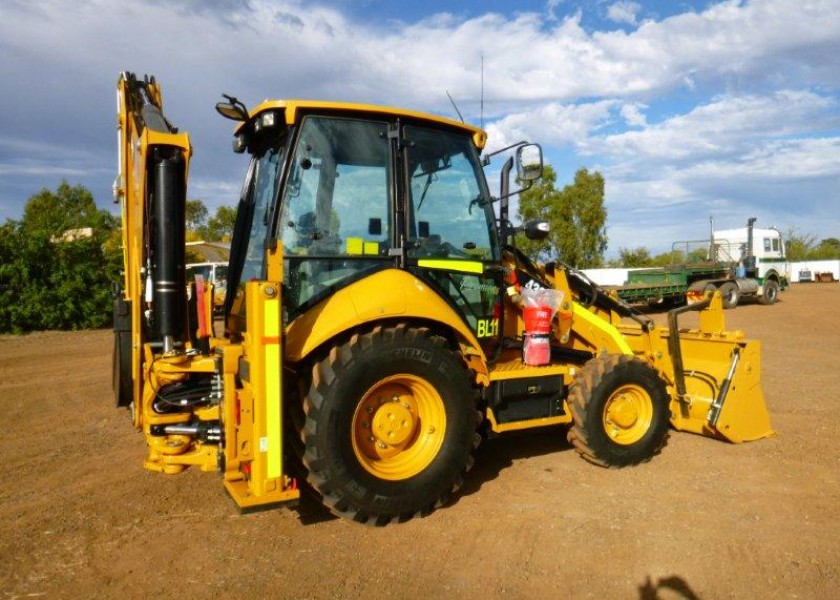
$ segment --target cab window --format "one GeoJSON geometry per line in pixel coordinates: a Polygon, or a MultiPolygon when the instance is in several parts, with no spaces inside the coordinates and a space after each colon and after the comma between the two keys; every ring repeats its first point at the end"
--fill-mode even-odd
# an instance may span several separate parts
{"type": "Polygon", "coordinates": [[[387,259],[391,236],[389,209],[390,190],[387,127],[385,123],[342,118],[308,116],[303,119],[296,144],[282,201],[280,221],[280,236],[284,247],[286,302],[292,311],[318,299],[330,291],[382,265],[387,259]]]}
{"type": "Polygon", "coordinates": [[[408,151],[409,207],[408,239],[412,242],[408,255],[413,258],[441,258],[481,260],[498,259],[498,254],[493,233],[494,221],[483,179],[477,152],[469,136],[410,126],[405,128],[405,137],[410,142],[408,151]]]}

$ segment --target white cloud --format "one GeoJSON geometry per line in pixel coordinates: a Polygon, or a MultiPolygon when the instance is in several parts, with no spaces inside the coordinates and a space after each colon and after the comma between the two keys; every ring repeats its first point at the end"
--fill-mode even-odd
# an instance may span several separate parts
{"type": "Polygon", "coordinates": [[[706,105],[638,131],[588,139],[590,151],[606,159],[607,201],[614,228],[610,230],[611,249],[640,245],[632,230],[643,227],[658,229],[659,251],[667,249],[665,240],[694,239],[704,231],[702,221],[711,214],[728,226],[738,226],[749,216],[759,216],[764,225],[777,224],[784,230],[795,224],[826,237],[840,229],[840,212],[835,208],[840,182],[840,141],[836,99],[809,92],[783,90],[769,96],[721,97],[706,105]]]}
{"type": "Polygon", "coordinates": [[[524,139],[554,146],[575,146],[607,122],[610,118],[610,110],[617,102],[610,100],[576,105],[565,105],[557,103],[551,103],[535,106],[531,111],[511,113],[502,118],[491,123],[486,127],[488,134],[488,149],[503,147],[524,139]]]}
{"type": "Polygon", "coordinates": [[[749,152],[752,145],[767,140],[795,135],[822,134],[826,128],[840,127],[840,119],[837,115],[838,103],[836,99],[806,91],[782,90],[766,96],[722,96],[707,104],[696,107],[689,113],[673,117],[660,123],[651,125],[640,131],[629,131],[586,141],[587,151],[638,162],[645,160],[695,162],[711,157],[722,158],[749,152]]]}
{"type": "MultiPolygon", "coordinates": [[[[243,161],[229,153],[230,127],[213,113],[212,106],[222,91],[236,95],[252,105],[266,97],[310,97],[393,104],[454,115],[444,92],[449,89],[468,119],[478,122],[482,54],[485,62],[485,107],[491,146],[498,147],[525,138],[543,143],[548,154],[599,165],[606,174],[611,227],[621,232],[632,215],[644,214],[647,227],[673,232],[670,223],[687,205],[722,207],[750,201],[746,190],[727,191],[732,180],[754,182],[769,178],[791,195],[790,181],[835,179],[840,78],[840,0],[726,1],[657,21],[639,22],[641,3],[623,1],[608,3],[609,18],[635,27],[634,31],[593,31],[583,25],[583,12],[562,16],[572,3],[547,0],[544,13],[486,14],[467,19],[457,16],[458,7],[414,23],[389,22],[378,25],[351,20],[339,10],[303,0],[217,0],[202,3],[129,0],[42,0],[38,3],[6,0],[0,22],[0,76],[6,82],[27,82],[0,98],[0,129],[5,139],[32,139],[32,148],[0,146],[0,163],[8,170],[3,183],[28,171],[33,182],[40,167],[53,167],[56,175],[76,172],[85,183],[97,180],[96,197],[108,198],[115,160],[113,87],[119,70],[155,73],[164,86],[167,114],[173,122],[191,133],[195,149],[190,194],[212,205],[235,202],[243,161]],[[667,104],[676,91],[680,105],[667,104]]],[[[768,205],[782,202],[783,194],[761,191],[768,205]]],[[[0,204],[0,218],[14,215],[15,208],[0,204]]],[[[809,195],[827,197],[826,188],[808,187],[809,195]]],[[[797,198],[804,211],[813,205],[797,198]]],[[[58,182],[39,180],[38,188],[58,182]]]]}
{"type": "Polygon", "coordinates": [[[632,103],[628,104],[623,104],[620,109],[621,116],[630,127],[644,127],[648,124],[646,118],[642,111],[648,107],[646,105],[637,103],[632,103]]]}
{"type": "Polygon", "coordinates": [[[642,7],[639,3],[622,0],[613,4],[608,7],[607,14],[607,18],[617,23],[623,23],[634,26],[637,24],[637,16],[642,7]]]}

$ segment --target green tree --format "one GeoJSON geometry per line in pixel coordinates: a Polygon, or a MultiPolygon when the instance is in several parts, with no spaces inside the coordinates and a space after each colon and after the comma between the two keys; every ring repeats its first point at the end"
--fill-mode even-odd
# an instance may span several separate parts
{"type": "Polygon", "coordinates": [[[549,222],[551,231],[547,239],[541,242],[517,239],[517,243],[527,253],[536,258],[556,258],[576,268],[599,267],[603,262],[603,254],[607,247],[606,224],[607,213],[604,203],[604,179],[598,171],[590,172],[584,168],[577,170],[573,183],[560,190],[556,189],[556,174],[551,166],[546,165],[542,179],[520,194],[518,217],[524,221],[540,218],[549,222]]]}
{"type": "Polygon", "coordinates": [[[20,225],[28,235],[52,237],[61,235],[69,230],[87,227],[100,228],[112,228],[118,220],[110,213],[98,209],[90,191],[80,185],[70,186],[66,181],[62,181],[54,193],[45,187],[27,201],[20,225]]]}
{"type": "Polygon", "coordinates": [[[659,254],[653,257],[651,266],[660,267],[667,267],[667,266],[683,264],[688,260],[685,253],[678,249],[673,249],[673,250],[659,254]]]}
{"type": "Polygon", "coordinates": [[[236,209],[225,206],[218,207],[214,216],[208,220],[205,237],[206,241],[228,241],[231,239],[236,218],[236,209]]]}
{"type": "Polygon", "coordinates": [[[653,260],[649,250],[644,247],[639,247],[632,249],[621,247],[619,250],[619,257],[615,265],[619,267],[632,268],[651,266],[653,260]]]}
{"type": "Polygon", "coordinates": [[[200,199],[186,200],[185,213],[186,227],[188,231],[197,232],[201,232],[206,225],[209,212],[207,208],[200,199]]]}
{"type": "Polygon", "coordinates": [[[117,219],[106,211],[98,209],[89,191],[81,186],[71,186],[62,181],[55,193],[45,189],[30,198],[25,206],[22,221],[8,221],[0,231],[0,332],[21,332],[44,329],[76,329],[106,326],[110,320],[111,310],[111,282],[116,280],[122,264],[119,246],[113,240],[117,227],[117,219]],[[69,230],[90,227],[91,235],[66,236],[69,230]]]}
{"type": "Polygon", "coordinates": [[[790,227],[784,236],[787,260],[792,261],[796,261],[807,260],[814,248],[816,240],[816,235],[805,233],[800,233],[795,227],[790,227]]]}
{"type": "Polygon", "coordinates": [[[821,240],[814,250],[810,254],[810,258],[817,260],[823,260],[840,259],[840,239],[832,237],[821,240]]]}

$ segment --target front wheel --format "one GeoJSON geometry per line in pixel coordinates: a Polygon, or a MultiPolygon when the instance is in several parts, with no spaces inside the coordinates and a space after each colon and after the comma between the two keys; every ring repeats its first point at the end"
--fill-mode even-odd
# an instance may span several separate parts
{"type": "Polygon", "coordinates": [[[779,292],[779,286],[777,282],[773,280],[768,280],[764,282],[762,295],[759,298],[760,303],[764,305],[772,305],[777,301],[779,292]]]}
{"type": "Polygon", "coordinates": [[[723,308],[728,309],[735,308],[739,302],[740,296],[740,291],[737,284],[731,281],[729,281],[720,286],[720,292],[721,292],[723,308]]]}
{"type": "Polygon", "coordinates": [[[624,355],[601,355],[589,361],[577,375],[571,387],[568,400],[574,423],[568,433],[568,440],[585,459],[601,466],[610,467],[625,467],[647,461],[665,445],[669,418],[669,398],[663,381],[651,367],[637,358],[624,355]]]}
{"type": "Polygon", "coordinates": [[[460,487],[464,474],[472,464],[472,452],[477,440],[475,395],[462,362],[440,336],[433,335],[428,329],[397,326],[354,335],[349,341],[332,349],[329,355],[314,366],[311,386],[304,401],[305,419],[301,432],[305,448],[303,456],[308,481],[333,512],[360,522],[383,525],[395,520],[404,521],[418,514],[425,515],[447,501],[452,493],[460,487]]]}

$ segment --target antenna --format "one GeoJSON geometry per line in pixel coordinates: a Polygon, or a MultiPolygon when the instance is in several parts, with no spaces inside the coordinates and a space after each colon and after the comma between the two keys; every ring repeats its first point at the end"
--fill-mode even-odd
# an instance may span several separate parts
{"type": "Polygon", "coordinates": [[[449,94],[448,90],[445,90],[446,94],[459,117],[462,123],[466,123],[461,113],[451,95],[449,94]]]}
{"type": "Polygon", "coordinates": [[[484,129],[483,121],[484,105],[484,57],[481,53],[481,73],[480,108],[480,128],[484,129]]]}

